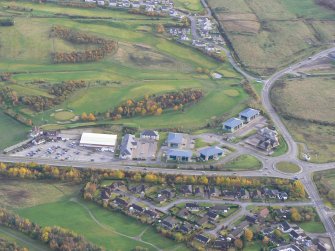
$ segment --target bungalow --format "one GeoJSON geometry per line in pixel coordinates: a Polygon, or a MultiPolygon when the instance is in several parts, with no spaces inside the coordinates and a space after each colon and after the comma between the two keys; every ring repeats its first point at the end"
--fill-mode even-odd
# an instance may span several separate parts
{"type": "Polygon", "coordinates": [[[183,219],[187,219],[189,217],[190,213],[188,209],[187,208],[183,208],[178,212],[177,216],[183,219]]]}
{"type": "Polygon", "coordinates": [[[109,198],[110,200],[111,193],[110,195],[109,190],[105,189],[101,191],[101,198],[103,201],[108,202],[109,198]]]}
{"type": "Polygon", "coordinates": [[[140,214],[144,212],[144,209],[140,206],[136,204],[132,204],[129,208],[129,211],[134,212],[140,214]]]}
{"type": "Polygon", "coordinates": [[[261,210],[258,215],[258,220],[261,220],[267,218],[269,214],[269,209],[267,208],[265,208],[261,210]]]}
{"type": "Polygon", "coordinates": [[[114,204],[115,204],[120,207],[127,207],[128,206],[128,202],[123,199],[122,199],[118,197],[116,199],[115,197],[114,204]]]}
{"type": "Polygon", "coordinates": [[[187,162],[191,161],[192,155],[193,153],[191,152],[193,151],[187,150],[169,149],[167,153],[167,159],[170,160],[176,161],[187,162]]]}
{"type": "Polygon", "coordinates": [[[224,152],[224,150],[216,146],[214,147],[208,147],[204,148],[199,151],[201,159],[206,161],[215,159],[215,160],[222,156],[224,152]]]}
{"type": "Polygon", "coordinates": [[[239,118],[245,122],[246,123],[250,122],[251,121],[256,118],[256,117],[260,115],[260,111],[252,108],[248,108],[243,111],[239,113],[239,118]]]}
{"type": "Polygon", "coordinates": [[[192,193],[192,185],[183,185],[182,187],[181,185],[180,192],[184,195],[191,195],[192,193]]]}
{"type": "Polygon", "coordinates": [[[135,194],[139,194],[143,192],[144,193],[148,187],[146,184],[140,184],[138,185],[134,185],[129,187],[129,191],[130,191],[135,194]]]}
{"type": "Polygon", "coordinates": [[[182,133],[175,133],[169,132],[167,140],[167,143],[168,147],[173,148],[182,148],[186,146],[187,140],[187,135],[182,133]]]}
{"type": "Polygon", "coordinates": [[[156,131],[150,130],[146,130],[144,131],[140,134],[140,138],[145,139],[159,140],[159,133],[156,131]]]}
{"type": "Polygon", "coordinates": [[[213,244],[213,247],[220,250],[228,250],[229,245],[229,241],[228,243],[227,239],[223,239],[225,240],[215,240],[213,244]]]}
{"type": "Polygon", "coordinates": [[[159,215],[154,211],[149,209],[145,209],[144,214],[148,217],[152,219],[155,219],[159,217],[159,215]]]}
{"type": "Polygon", "coordinates": [[[207,215],[210,220],[215,221],[219,218],[219,215],[216,213],[212,211],[208,211],[206,215],[207,215]]]}
{"type": "Polygon", "coordinates": [[[299,235],[295,230],[291,230],[291,232],[289,234],[292,239],[297,240],[301,239],[300,233],[299,235]]]}
{"type": "Polygon", "coordinates": [[[231,209],[227,206],[223,205],[216,205],[212,207],[209,209],[213,212],[220,214],[226,213],[231,209]]]}
{"type": "Polygon", "coordinates": [[[230,132],[232,132],[232,133],[239,129],[243,126],[243,121],[240,119],[236,118],[232,118],[228,120],[223,123],[223,130],[230,132]]]}
{"type": "Polygon", "coordinates": [[[186,208],[191,211],[198,211],[200,210],[200,206],[196,203],[187,203],[185,204],[185,208],[186,208]]]}
{"type": "Polygon", "coordinates": [[[257,220],[257,218],[255,217],[250,215],[246,215],[245,220],[252,224],[256,224],[257,220]]]}
{"type": "Polygon", "coordinates": [[[287,221],[282,222],[279,226],[279,229],[284,233],[288,233],[292,231],[292,229],[290,225],[289,225],[287,221]]]}
{"type": "Polygon", "coordinates": [[[195,239],[205,245],[209,243],[210,239],[207,237],[201,234],[198,235],[197,236],[196,234],[195,239]]]}
{"type": "Polygon", "coordinates": [[[175,228],[177,224],[176,220],[171,217],[169,217],[167,218],[163,220],[162,219],[161,225],[165,228],[169,230],[171,230],[175,228]]]}
{"type": "Polygon", "coordinates": [[[184,234],[188,234],[192,231],[191,230],[190,226],[187,226],[185,223],[184,225],[182,225],[179,229],[180,232],[184,234]]]}

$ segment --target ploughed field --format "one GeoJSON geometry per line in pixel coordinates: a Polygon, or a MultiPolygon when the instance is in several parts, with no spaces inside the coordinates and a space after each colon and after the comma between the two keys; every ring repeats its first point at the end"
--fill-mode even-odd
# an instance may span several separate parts
{"type": "MultiPolygon", "coordinates": [[[[130,14],[125,11],[97,8],[76,8],[47,3],[43,4],[24,2],[10,3],[6,1],[0,1],[0,15],[11,16],[15,13],[13,26],[0,26],[0,67],[2,74],[9,73],[9,77],[0,83],[0,91],[8,87],[7,94],[6,107],[10,109],[12,116],[19,115],[29,124],[42,125],[53,125],[53,128],[71,128],[83,125],[108,124],[120,123],[143,128],[201,128],[216,119],[225,119],[245,107],[249,98],[240,85],[241,77],[228,63],[219,62],[190,47],[174,42],[165,35],[156,33],[156,25],[177,22],[169,18],[164,17],[152,19],[151,17],[130,14]],[[140,100],[146,95],[161,95],[187,88],[203,90],[204,97],[198,102],[184,106],[181,110],[165,110],[158,116],[152,115],[128,117],[116,121],[112,120],[80,121],[80,116],[84,113],[102,114],[113,109],[129,99],[140,100]],[[88,62],[73,63],[53,62],[53,55],[60,53],[68,55],[74,52],[92,52],[99,47],[93,43],[74,42],[63,37],[51,35],[51,30],[60,27],[74,33],[117,43],[116,47],[97,60],[88,62]],[[70,81],[75,82],[85,81],[85,86],[72,90],[61,97],[49,90],[54,86],[70,81]],[[34,107],[36,96],[45,103],[58,98],[57,104],[34,107]],[[213,80],[210,76],[214,71],[224,75],[221,80],[213,80]],[[58,110],[71,112],[60,114],[58,110]],[[199,74],[198,68],[205,69],[199,74]],[[22,98],[28,103],[23,105],[22,98]]],[[[12,135],[13,140],[7,140],[1,147],[7,146],[15,142],[16,136],[12,135]]],[[[76,55],[68,60],[75,60],[80,57],[76,55]]]]}
{"type": "Polygon", "coordinates": [[[269,75],[273,73],[277,70],[309,55],[321,49],[334,40],[335,28],[335,11],[316,4],[314,0],[285,0],[281,1],[277,0],[208,0],[209,5],[215,13],[242,64],[250,71],[262,75],[269,75]]]}

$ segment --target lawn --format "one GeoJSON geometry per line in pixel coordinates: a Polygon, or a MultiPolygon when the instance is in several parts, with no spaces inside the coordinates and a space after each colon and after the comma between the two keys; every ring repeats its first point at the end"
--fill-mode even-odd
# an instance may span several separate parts
{"type": "Polygon", "coordinates": [[[73,112],[67,111],[58,111],[60,112],[56,112],[54,115],[54,118],[59,121],[67,121],[72,119],[73,117],[74,119],[75,114],[73,112]]]}
{"type": "Polygon", "coordinates": [[[312,221],[314,222],[307,222],[299,223],[298,225],[305,231],[309,233],[325,233],[326,231],[322,222],[318,222],[312,221]]]}
{"type": "Polygon", "coordinates": [[[316,51],[322,50],[324,44],[333,40],[334,36],[329,36],[334,30],[335,16],[332,11],[318,5],[312,0],[287,0],[283,1],[271,0],[208,0],[211,9],[216,13],[220,23],[227,34],[237,55],[243,64],[250,71],[262,75],[269,75],[273,73],[278,69],[298,60],[307,57],[316,51]],[[322,20],[326,21],[328,25],[319,25],[322,20]]]}
{"type": "Polygon", "coordinates": [[[277,164],[276,167],[279,171],[287,173],[296,173],[300,171],[301,169],[298,165],[288,162],[281,162],[277,164]]]}
{"type": "Polygon", "coordinates": [[[90,241],[98,245],[104,246],[108,250],[131,250],[137,246],[142,246],[154,250],[156,249],[151,246],[136,240],[122,236],[122,234],[132,237],[137,236],[143,232],[143,240],[153,244],[164,250],[187,250],[186,247],[161,236],[157,233],[149,226],[142,224],[131,218],[118,213],[109,211],[89,202],[82,201],[78,196],[81,186],[63,183],[19,180],[1,180],[0,185],[0,206],[16,211],[19,215],[44,226],[52,226],[56,225],[68,228],[82,235],[90,241]],[[79,202],[73,201],[74,198],[79,202]]]}
{"type": "Polygon", "coordinates": [[[233,170],[231,171],[240,170],[257,170],[261,168],[262,167],[262,163],[255,157],[251,155],[241,155],[235,159],[225,164],[224,165],[224,169],[227,170],[233,170]]]}
{"type": "Polygon", "coordinates": [[[176,8],[178,8],[183,9],[188,11],[197,12],[203,11],[203,7],[200,0],[176,0],[174,1],[176,8]]]}
{"type": "Polygon", "coordinates": [[[278,145],[271,156],[274,157],[280,156],[284,154],[288,151],[288,147],[287,143],[284,139],[282,135],[279,135],[279,147],[278,145]]]}
{"type": "Polygon", "coordinates": [[[2,112],[0,110],[0,129],[1,133],[0,138],[0,149],[3,149],[21,141],[27,139],[27,135],[29,128],[18,122],[10,117],[6,115],[2,112]]]}

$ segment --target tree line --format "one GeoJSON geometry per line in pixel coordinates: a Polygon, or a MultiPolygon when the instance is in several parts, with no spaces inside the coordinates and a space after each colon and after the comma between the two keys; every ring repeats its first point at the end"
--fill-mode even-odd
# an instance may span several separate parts
{"type": "Polygon", "coordinates": [[[24,247],[20,247],[15,243],[13,243],[7,240],[0,238],[0,250],[13,251],[28,251],[29,249],[24,247]]]}
{"type": "Polygon", "coordinates": [[[140,116],[149,115],[160,115],[163,111],[168,109],[179,110],[183,110],[184,105],[197,102],[204,96],[203,92],[199,89],[183,89],[183,90],[171,92],[161,95],[145,95],[144,98],[137,101],[130,99],[120,105],[121,106],[115,107],[112,111],[108,111],[104,114],[106,118],[110,118],[114,120],[120,119],[124,117],[132,117],[136,115],[142,115],[140,116]]]}
{"type": "Polygon", "coordinates": [[[4,209],[0,209],[0,223],[1,225],[23,233],[34,239],[44,243],[50,247],[50,249],[58,251],[73,251],[77,250],[96,251],[100,251],[105,250],[87,241],[81,236],[67,229],[62,228],[53,226],[53,227],[45,226],[47,227],[42,227],[35,223],[31,222],[27,219],[23,218],[18,215],[4,209]]]}
{"type": "Polygon", "coordinates": [[[116,50],[117,46],[117,41],[109,40],[95,36],[80,32],[60,26],[53,26],[50,33],[50,37],[58,38],[63,39],[72,43],[77,44],[93,44],[98,46],[94,49],[88,49],[83,51],[63,52],[56,52],[52,53],[52,59],[54,64],[63,63],[77,63],[98,61],[104,58],[108,54],[116,50]]]}

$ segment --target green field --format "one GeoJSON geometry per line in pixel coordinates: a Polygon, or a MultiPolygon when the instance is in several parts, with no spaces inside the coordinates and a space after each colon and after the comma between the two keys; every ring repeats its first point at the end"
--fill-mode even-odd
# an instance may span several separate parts
{"type": "MultiPolygon", "coordinates": [[[[52,226],[56,225],[68,228],[82,235],[90,241],[98,245],[104,246],[108,250],[130,250],[138,246],[146,247],[150,250],[157,250],[154,245],[163,250],[188,250],[184,246],[161,236],[153,230],[150,226],[142,224],[131,218],[118,213],[109,211],[89,202],[82,201],[79,197],[79,191],[81,186],[63,183],[16,180],[2,180],[1,183],[0,205],[16,211],[19,215],[44,226],[52,226]],[[134,238],[141,234],[143,233],[142,237],[140,238],[143,242],[134,238]],[[153,246],[144,242],[153,243],[153,246]]],[[[20,233],[16,236],[20,237],[20,233]]]]}
{"type": "Polygon", "coordinates": [[[282,1],[274,0],[208,0],[210,6],[217,16],[223,28],[227,34],[237,55],[243,64],[250,71],[262,75],[269,75],[275,72],[278,68],[282,68],[319,50],[325,47],[324,45],[334,40],[335,15],[333,11],[317,5],[314,0],[286,0],[282,1]]]}
{"type": "Polygon", "coordinates": [[[284,122],[297,142],[301,143],[301,153],[308,153],[311,157],[311,161],[320,163],[332,161],[335,161],[334,155],[335,145],[335,138],[333,126],[335,116],[333,99],[335,98],[334,93],[334,81],[331,76],[316,76],[303,79],[286,79],[279,82],[275,85],[271,91],[271,99],[278,112],[283,118],[284,122]]]}
{"type": "MultiPolygon", "coordinates": [[[[84,9],[65,7],[53,4],[42,4],[23,2],[18,2],[17,5],[34,9],[29,15],[19,11],[15,17],[15,25],[11,27],[0,27],[0,34],[5,32],[7,36],[0,36],[0,68],[8,72],[14,72],[11,82],[2,84],[0,88],[7,85],[14,89],[18,95],[35,95],[50,97],[45,87],[34,83],[43,81],[51,84],[69,80],[84,80],[89,82],[89,87],[76,92],[64,102],[49,110],[37,113],[23,106],[13,107],[15,111],[32,120],[34,124],[41,125],[49,124],[49,128],[58,121],[68,120],[69,116],[54,116],[57,109],[72,110],[76,116],[84,112],[104,113],[127,99],[139,99],[148,94],[157,94],[190,87],[196,87],[204,90],[205,96],[199,103],[185,108],[183,112],[164,111],[161,116],[149,116],[123,119],[119,121],[102,120],[89,124],[109,124],[118,123],[144,128],[169,128],[176,127],[196,129],[205,125],[210,121],[217,118],[224,119],[246,106],[249,98],[239,84],[241,78],[228,63],[220,63],[187,46],[175,43],[165,36],[157,35],[154,30],[155,24],[173,22],[170,18],[153,19],[145,16],[132,15],[124,11],[110,10],[97,8],[89,9],[84,9]],[[108,39],[118,41],[118,51],[98,62],[77,64],[59,64],[55,65],[51,63],[50,53],[85,49],[84,45],[75,45],[60,39],[50,38],[49,31],[53,25],[59,25],[108,39]],[[204,74],[195,73],[197,67],[223,73],[225,77],[220,80],[214,80],[204,74]],[[69,16],[59,16],[59,12],[68,15],[80,15],[82,18],[69,18],[69,16]]],[[[56,127],[73,128],[84,124],[73,122],[65,125],[57,125],[56,127]]],[[[8,15],[9,10],[1,9],[1,6],[6,6],[8,2],[0,0],[0,14],[8,15]]],[[[199,1],[190,0],[189,6],[201,6],[199,1]]]]}
{"type": "Polygon", "coordinates": [[[298,224],[304,231],[311,233],[325,233],[326,231],[322,222],[318,222],[314,221],[312,222],[305,222],[298,224]]]}
{"type": "Polygon", "coordinates": [[[203,11],[203,7],[200,1],[201,0],[176,0],[174,1],[176,8],[183,9],[188,11],[197,12],[203,11]]]}
{"type": "Polygon", "coordinates": [[[296,173],[300,171],[302,169],[297,165],[292,163],[286,162],[281,162],[277,164],[276,167],[279,171],[287,173],[296,173]]]}
{"type": "Polygon", "coordinates": [[[231,171],[240,170],[257,170],[261,168],[262,168],[262,163],[255,157],[251,155],[242,155],[225,164],[224,165],[224,169],[227,170],[233,170],[231,171]]]}
{"type": "Polygon", "coordinates": [[[21,141],[26,139],[29,128],[9,117],[0,111],[0,131],[2,132],[0,136],[0,149],[3,149],[21,141]]]}

